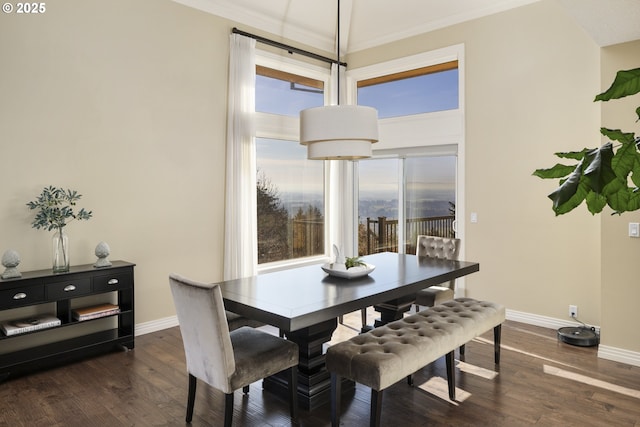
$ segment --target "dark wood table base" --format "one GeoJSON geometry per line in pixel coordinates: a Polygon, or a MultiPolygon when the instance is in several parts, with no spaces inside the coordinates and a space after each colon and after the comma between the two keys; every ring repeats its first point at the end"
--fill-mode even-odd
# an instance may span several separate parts
{"type": "MultiPolygon", "coordinates": [[[[298,384],[298,402],[301,407],[310,411],[330,402],[330,376],[325,366],[325,357],[323,349],[324,344],[330,341],[333,333],[337,327],[337,318],[291,332],[285,332],[287,339],[296,343],[299,347],[298,384]]],[[[267,378],[263,382],[263,388],[283,398],[288,400],[288,392],[287,379],[285,373],[280,373],[267,378]]],[[[342,385],[343,393],[353,393],[356,385],[351,381],[345,380],[342,385]]]]}
{"type": "Polygon", "coordinates": [[[380,319],[376,319],[374,323],[374,327],[382,326],[394,321],[402,319],[405,313],[410,310],[415,301],[415,295],[409,295],[404,297],[385,302],[374,306],[375,311],[379,312],[381,315],[380,319]]]}
{"type": "MultiPolygon", "coordinates": [[[[296,343],[299,348],[298,394],[299,406],[308,410],[313,410],[325,404],[330,402],[330,375],[326,369],[323,347],[330,340],[337,326],[337,319],[332,319],[303,329],[285,333],[287,339],[296,343]]],[[[414,294],[409,296],[396,299],[374,306],[375,310],[381,313],[381,318],[375,320],[374,326],[367,325],[361,329],[363,333],[374,328],[402,318],[405,312],[409,311],[415,300],[414,294]]],[[[285,399],[289,398],[287,380],[285,373],[281,373],[267,378],[263,382],[263,388],[285,399]]],[[[341,390],[343,395],[353,394],[355,390],[355,383],[343,378],[341,390]]]]}

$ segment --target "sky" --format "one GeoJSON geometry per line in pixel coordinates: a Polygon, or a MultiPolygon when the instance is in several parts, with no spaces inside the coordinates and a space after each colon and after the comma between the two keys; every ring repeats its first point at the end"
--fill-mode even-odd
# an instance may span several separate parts
{"type": "Polygon", "coordinates": [[[390,82],[382,84],[363,87],[358,89],[358,104],[377,108],[379,118],[394,117],[454,109],[458,108],[458,70],[454,69],[390,82]]]}
{"type": "MultiPolygon", "coordinates": [[[[379,118],[384,118],[454,109],[458,108],[458,70],[454,69],[390,82],[382,84],[368,86],[358,89],[358,104],[377,108],[379,118]]],[[[304,109],[323,105],[323,93],[318,93],[315,89],[297,84],[293,86],[288,82],[273,78],[258,75],[256,79],[256,111],[297,117],[300,111],[304,109]]]]}
{"type": "Polygon", "coordinates": [[[278,189],[281,193],[302,191],[321,194],[323,190],[324,180],[324,162],[316,160],[307,160],[307,148],[296,141],[288,141],[260,138],[256,138],[257,165],[258,171],[265,174],[278,189]]]}
{"type": "MultiPolygon", "coordinates": [[[[405,174],[408,189],[417,193],[426,190],[443,190],[455,193],[455,176],[456,158],[452,156],[444,156],[440,157],[418,157],[406,159],[405,174]]],[[[385,199],[398,198],[398,183],[399,159],[370,159],[359,161],[359,185],[360,197],[364,199],[380,198],[385,199]]]]}
{"type": "MultiPolygon", "coordinates": [[[[259,173],[265,174],[278,189],[282,193],[302,191],[319,194],[323,191],[324,162],[306,159],[306,148],[295,141],[287,141],[259,138],[256,142],[259,173]]],[[[456,160],[454,156],[444,156],[442,157],[431,157],[409,158],[407,162],[406,180],[414,190],[427,189],[455,191],[455,170],[456,160]]],[[[359,161],[359,177],[361,198],[378,198],[391,199],[397,197],[398,187],[398,159],[368,159],[359,161]]]]}

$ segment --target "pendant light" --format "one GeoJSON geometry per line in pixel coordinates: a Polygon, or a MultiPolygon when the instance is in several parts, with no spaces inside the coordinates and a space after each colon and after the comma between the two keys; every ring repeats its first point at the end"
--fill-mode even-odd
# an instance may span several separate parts
{"type": "Polygon", "coordinates": [[[378,133],[377,110],[369,107],[354,105],[340,105],[340,0],[337,0],[338,9],[337,30],[337,105],[332,105],[305,109],[300,112],[300,143],[307,146],[307,158],[315,160],[352,160],[370,157],[372,152],[371,144],[378,141],[378,133]]]}

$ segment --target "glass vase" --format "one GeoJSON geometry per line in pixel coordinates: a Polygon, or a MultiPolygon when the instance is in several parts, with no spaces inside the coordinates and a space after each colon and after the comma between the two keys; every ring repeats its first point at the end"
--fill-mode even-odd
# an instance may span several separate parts
{"type": "Polygon", "coordinates": [[[53,273],[59,273],[68,272],[70,264],[69,261],[69,246],[68,237],[62,228],[56,230],[52,238],[53,258],[53,273]]]}

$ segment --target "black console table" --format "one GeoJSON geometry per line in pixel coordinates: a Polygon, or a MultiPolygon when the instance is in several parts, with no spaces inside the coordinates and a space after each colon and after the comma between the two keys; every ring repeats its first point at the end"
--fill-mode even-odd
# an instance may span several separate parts
{"type": "Polygon", "coordinates": [[[134,264],[123,261],[114,261],[110,267],[95,268],[90,264],[71,267],[69,272],[53,274],[51,269],[23,273],[21,278],[0,280],[0,323],[29,316],[33,313],[51,313],[61,321],[60,326],[7,336],[0,329],[0,382],[11,376],[124,347],[128,349],[134,349],[134,264]],[[73,319],[73,310],[93,302],[117,304],[121,311],[94,319],[80,321],[73,319]]]}

